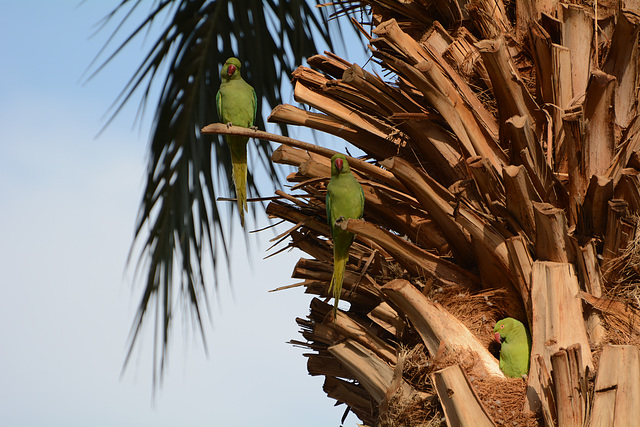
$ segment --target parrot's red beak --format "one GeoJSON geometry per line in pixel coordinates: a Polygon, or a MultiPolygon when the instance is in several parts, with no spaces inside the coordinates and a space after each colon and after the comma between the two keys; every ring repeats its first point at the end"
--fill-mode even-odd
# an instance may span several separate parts
{"type": "Polygon", "coordinates": [[[236,70],[236,66],[232,64],[229,64],[227,72],[228,76],[232,76],[235,72],[236,70]]]}
{"type": "Polygon", "coordinates": [[[500,345],[502,342],[501,337],[499,332],[496,332],[494,335],[494,337],[495,341],[499,343],[500,345]]]}
{"type": "Polygon", "coordinates": [[[341,158],[337,158],[335,161],[335,164],[338,171],[342,171],[343,167],[343,160],[341,158]]]}

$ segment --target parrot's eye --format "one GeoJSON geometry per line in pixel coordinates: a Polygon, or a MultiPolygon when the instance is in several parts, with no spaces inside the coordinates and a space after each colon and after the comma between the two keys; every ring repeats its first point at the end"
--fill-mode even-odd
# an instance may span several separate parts
{"type": "Polygon", "coordinates": [[[504,325],[501,325],[500,328],[503,329],[504,327],[504,325]]]}

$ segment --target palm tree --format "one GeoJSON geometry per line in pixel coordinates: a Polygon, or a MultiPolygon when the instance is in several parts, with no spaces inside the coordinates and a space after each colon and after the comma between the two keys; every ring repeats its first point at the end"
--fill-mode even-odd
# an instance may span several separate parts
{"type": "MultiPolygon", "coordinates": [[[[289,245],[310,254],[295,266],[294,275],[314,298],[307,317],[297,319],[304,339],[291,341],[308,349],[308,373],[325,377],[324,391],[369,425],[441,425],[443,418],[450,425],[630,425],[638,418],[640,373],[638,284],[640,280],[640,233],[636,233],[640,208],[640,139],[638,109],[640,19],[633,2],[474,1],[366,0],[338,2],[347,11],[368,7],[372,34],[356,21],[354,25],[367,37],[374,60],[388,72],[385,79],[331,53],[307,58],[308,66],[293,70],[295,100],[317,111],[286,105],[275,106],[268,120],[277,124],[302,126],[339,136],[367,154],[348,161],[366,191],[365,219],[342,221],[340,226],[356,234],[341,298],[345,302],[334,319],[327,293],[332,272],[331,245],[323,200],[333,150],[270,133],[211,124],[202,134],[244,134],[284,144],[271,155],[274,162],[298,166],[298,172],[289,177],[296,185],[290,194],[280,191],[267,207],[267,214],[292,222],[289,245]],[[528,377],[506,379],[498,367],[492,329],[497,320],[507,316],[519,319],[530,328],[533,340],[528,377]]],[[[172,66],[156,118],[152,148],[148,187],[142,206],[137,236],[148,222],[152,233],[143,243],[150,262],[146,291],[132,333],[132,346],[152,300],[159,312],[156,372],[161,374],[173,311],[171,301],[174,262],[180,263],[180,288],[198,325],[205,291],[201,265],[204,247],[224,238],[215,202],[209,152],[196,143],[201,123],[192,119],[182,128],[174,118],[186,117],[196,88],[212,90],[194,76],[214,80],[218,68],[201,65],[212,28],[200,25],[219,2],[201,3],[199,8],[185,2],[176,7],[176,15],[189,18],[180,38],[171,31],[155,46],[166,47],[145,62],[166,56],[168,42],[184,47],[173,57],[189,71],[172,66]]],[[[216,156],[221,156],[226,146],[218,141],[216,156]]],[[[153,75],[157,64],[140,69],[153,75]]],[[[245,9],[232,13],[238,22],[245,9]]],[[[255,24],[253,11],[244,21],[255,24]]]]}
{"type": "MultiPolygon", "coordinates": [[[[258,97],[272,107],[282,102],[281,86],[304,58],[316,53],[320,45],[332,46],[331,32],[339,38],[340,28],[327,21],[315,7],[316,3],[299,0],[287,1],[168,0],[154,2],[148,16],[93,72],[98,72],[134,38],[145,33],[157,19],[167,19],[159,36],[114,104],[115,114],[141,90],[142,96],[140,109],[144,110],[154,82],[162,78],[162,92],[156,107],[151,135],[146,185],[136,225],[133,249],[138,242],[141,246],[137,271],[142,275],[145,286],[131,332],[128,361],[143,326],[155,307],[155,328],[153,375],[154,386],[162,376],[173,319],[182,307],[202,333],[203,306],[207,306],[207,295],[212,292],[203,272],[203,263],[212,262],[214,271],[220,258],[228,262],[227,243],[231,227],[222,227],[223,211],[217,200],[219,191],[230,187],[231,165],[228,147],[222,138],[204,138],[199,131],[206,124],[217,121],[215,102],[221,64],[229,57],[236,56],[243,60],[245,79],[254,85],[258,97]],[[176,296],[182,297],[183,305],[175,307],[176,296]],[[167,70],[165,76],[159,76],[164,64],[167,70]]],[[[124,17],[109,40],[113,40],[132,13],[146,2],[138,0],[121,2],[104,20],[104,25],[124,13],[124,17]]],[[[278,181],[276,171],[270,161],[271,149],[267,142],[257,144],[258,158],[263,160],[262,166],[275,185],[278,181]]],[[[257,169],[249,170],[248,189],[250,194],[258,195],[254,177],[257,169]]],[[[256,126],[264,128],[260,106],[256,126]]],[[[107,52],[109,42],[96,59],[107,52]]],[[[281,131],[286,134],[286,126],[281,126],[281,131]]],[[[233,204],[228,204],[230,215],[233,204]]]]}
{"type": "MultiPolygon", "coordinates": [[[[338,226],[357,234],[345,278],[341,300],[347,301],[333,318],[328,291],[332,273],[331,242],[323,203],[333,150],[263,132],[253,133],[257,138],[283,143],[273,154],[273,161],[299,167],[290,177],[295,189],[268,204],[267,214],[292,222],[289,244],[309,254],[296,264],[293,274],[314,298],[308,316],[297,319],[304,339],[291,341],[308,349],[308,374],[325,376],[325,393],[352,411],[367,425],[495,425],[633,425],[640,414],[639,288],[640,266],[640,124],[638,109],[640,20],[632,2],[474,1],[372,0],[346,3],[370,6],[373,34],[366,33],[373,58],[389,73],[385,79],[333,54],[315,55],[293,73],[295,100],[316,109],[316,113],[289,104],[276,107],[268,118],[270,122],[307,127],[336,135],[364,151],[367,156],[348,160],[365,190],[365,219],[341,221],[338,226]],[[496,347],[491,345],[495,321],[506,316],[520,319],[532,332],[531,366],[527,378],[505,378],[498,365],[496,347]]],[[[203,133],[248,135],[247,130],[212,123],[203,133]]]]}

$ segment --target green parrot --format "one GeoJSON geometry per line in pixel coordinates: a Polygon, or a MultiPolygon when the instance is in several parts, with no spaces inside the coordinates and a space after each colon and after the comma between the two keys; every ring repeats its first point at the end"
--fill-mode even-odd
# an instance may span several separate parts
{"type": "Polygon", "coordinates": [[[337,314],[337,306],[340,298],[346,264],[348,260],[350,247],[355,237],[353,233],[343,230],[334,223],[339,219],[361,219],[364,211],[364,193],[362,187],[352,174],[345,155],[337,153],[331,159],[331,177],[327,186],[326,205],[328,223],[331,229],[333,241],[334,267],[329,292],[333,291],[334,303],[334,319],[337,314]]]}
{"type": "MultiPolygon", "coordinates": [[[[216,98],[218,114],[222,123],[249,128],[254,126],[257,109],[257,98],[254,88],[244,81],[240,74],[241,62],[236,58],[232,57],[227,59],[221,71],[221,83],[216,98]]],[[[244,213],[247,209],[246,181],[247,177],[247,143],[250,138],[242,136],[226,135],[226,139],[230,148],[233,167],[233,178],[236,191],[238,207],[242,226],[244,227],[244,213]]]]}
{"type": "Polygon", "coordinates": [[[500,358],[499,366],[505,375],[513,378],[528,374],[531,348],[531,337],[523,324],[518,320],[511,318],[506,318],[497,322],[494,328],[494,337],[497,342],[501,343],[500,358]]]}

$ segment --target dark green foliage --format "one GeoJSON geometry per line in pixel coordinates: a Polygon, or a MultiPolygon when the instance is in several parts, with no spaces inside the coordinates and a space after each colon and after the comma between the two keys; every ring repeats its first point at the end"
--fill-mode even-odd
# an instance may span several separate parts
{"type": "MultiPolygon", "coordinates": [[[[259,100],[265,100],[270,108],[282,102],[281,83],[288,81],[293,70],[305,58],[318,52],[318,44],[331,46],[328,26],[313,2],[298,0],[277,2],[252,0],[240,1],[171,0],[154,2],[148,16],[104,62],[97,72],[137,36],[144,35],[156,18],[169,17],[156,40],[116,102],[116,115],[138,90],[142,91],[141,111],[150,95],[152,82],[162,78],[162,91],[156,110],[151,134],[146,184],[136,225],[134,243],[141,243],[139,268],[146,269],[145,286],[131,331],[128,361],[150,308],[155,304],[154,387],[164,371],[172,320],[176,313],[176,299],[180,300],[193,325],[203,332],[202,317],[208,289],[202,267],[208,248],[215,272],[219,255],[228,262],[227,243],[231,227],[223,227],[216,191],[223,190],[222,197],[229,194],[231,171],[229,148],[222,138],[202,137],[199,130],[207,124],[218,121],[215,102],[218,88],[220,67],[228,57],[235,56],[242,59],[246,80],[254,86],[259,100]],[[165,77],[157,75],[166,63],[169,69],[165,77]]],[[[262,166],[276,185],[277,177],[270,160],[271,148],[266,142],[258,142],[257,147],[262,166]]],[[[133,10],[148,2],[124,0],[104,19],[106,23],[123,13],[128,20],[133,10]]],[[[260,168],[250,167],[247,185],[250,194],[258,194],[252,173],[260,168]]],[[[259,101],[257,127],[265,129],[259,101]]],[[[120,24],[111,38],[121,30],[120,24]]],[[[230,211],[235,204],[228,203],[230,211]]]]}

